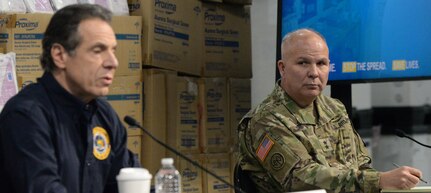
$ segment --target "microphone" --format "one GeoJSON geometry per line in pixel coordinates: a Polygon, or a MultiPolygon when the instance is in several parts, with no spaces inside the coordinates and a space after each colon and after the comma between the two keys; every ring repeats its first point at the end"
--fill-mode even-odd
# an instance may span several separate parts
{"type": "Polygon", "coordinates": [[[155,141],[164,147],[182,158],[186,160],[195,166],[199,168],[227,185],[232,188],[239,192],[244,193],[246,193],[241,189],[233,185],[209,170],[197,163],[175,149],[166,144],[158,139],[154,136],[146,129],[139,124],[138,123],[135,119],[131,117],[126,115],[124,118],[124,121],[131,126],[135,126],[139,128],[155,141]]]}
{"type": "Polygon", "coordinates": [[[424,144],[407,135],[405,132],[399,129],[395,129],[395,133],[398,137],[403,138],[404,138],[404,137],[409,139],[413,141],[418,144],[428,148],[431,148],[431,146],[429,145],[424,144]]]}

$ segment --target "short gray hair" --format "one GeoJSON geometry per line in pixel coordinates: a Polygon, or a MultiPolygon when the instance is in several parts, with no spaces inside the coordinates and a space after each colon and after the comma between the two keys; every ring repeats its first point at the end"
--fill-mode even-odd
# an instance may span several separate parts
{"type": "Polygon", "coordinates": [[[283,57],[284,47],[294,36],[300,34],[298,33],[304,32],[306,31],[311,32],[317,35],[327,44],[325,37],[322,34],[315,30],[311,28],[301,28],[296,30],[295,30],[288,33],[284,36],[282,40],[280,49],[281,53],[280,52],[282,59],[283,57]]]}

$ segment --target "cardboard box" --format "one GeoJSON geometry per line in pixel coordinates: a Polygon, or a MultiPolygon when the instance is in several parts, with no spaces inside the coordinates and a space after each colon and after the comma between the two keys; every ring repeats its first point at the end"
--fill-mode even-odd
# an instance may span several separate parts
{"type": "Polygon", "coordinates": [[[142,142],[142,135],[135,135],[131,136],[128,136],[127,146],[130,151],[132,152],[135,157],[135,161],[136,160],[140,161],[141,160],[142,142]]]}
{"type": "MultiPolygon", "coordinates": [[[[204,155],[204,166],[209,170],[213,172],[220,177],[226,181],[230,183],[232,177],[230,168],[231,166],[230,158],[230,154],[226,153],[221,153],[219,154],[208,154],[204,155]]],[[[204,172],[203,177],[203,187],[204,193],[230,193],[231,189],[228,185],[208,174],[204,172]]]]}
{"type": "MultiPolygon", "coordinates": [[[[42,52],[42,46],[41,42],[47,26],[53,14],[32,13],[20,14],[4,15],[0,16],[0,45],[6,53],[12,51],[16,53],[17,67],[17,76],[41,76],[43,72],[39,59],[42,52]]],[[[142,23],[141,17],[133,16],[113,16],[112,25],[117,37],[118,46],[116,55],[120,64],[116,73],[118,75],[140,75],[142,67],[141,39],[140,37],[142,26],[141,21],[142,23]]]]}
{"type": "Polygon", "coordinates": [[[200,123],[200,136],[201,146],[202,152],[207,153],[213,153],[228,152],[229,147],[228,146],[230,132],[229,129],[228,112],[227,95],[226,78],[200,78],[199,81],[199,108],[201,120],[200,123]]]}
{"type": "Polygon", "coordinates": [[[207,2],[212,2],[219,3],[223,3],[223,0],[202,0],[200,1],[207,2]]]}
{"type": "MultiPolygon", "coordinates": [[[[167,104],[166,100],[167,92],[166,94],[167,77],[168,75],[172,76],[176,75],[176,72],[159,69],[143,69],[144,85],[144,119],[143,123],[145,128],[160,141],[167,143],[167,104]]],[[[142,163],[144,168],[148,169],[150,173],[155,174],[161,165],[159,161],[167,155],[167,150],[147,135],[143,135],[142,163]]]]}
{"type": "Polygon", "coordinates": [[[252,78],[251,48],[251,36],[250,13],[250,7],[246,6],[236,6],[227,4],[213,3],[203,3],[203,17],[204,26],[203,30],[204,42],[203,48],[204,52],[203,57],[202,76],[209,77],[227,77],[252,78]]]}
{"type": "Polygon", "coordinates": [[[130,116],[139,122],[142,118],[142,87],[141,76],[115,76],[114,79],[113,84],[110,86],[108,95],[104,97],[111,105],[114,108],[122,122],[127,129],[128,135],[139,135],[143,132],[138,128],[129,126],[128,124],[123,121],[123,119],[126,115],[130,116]]]}
{"type": "Polygon", "coordinates": [[[235,152],[239,151],[237,126],[244,115],[250,110],[251,106],[251,80],[247,79],[229,78],[228,81],[228,91],[229,117],[230,125],[229,123],[230,137],[230,152],[235,152]]]}
{"type": "Polygon", "coordinates": [[[225,3],[233,4],[246,5],[250,5],[252,4],[252,0],[202,0],[200,1],[210,2],[225,3]]]}
{"type": "Polygon", "coordinates": [[[142,67],[142,51],[141,38],[142,22],[142,18],[138,16],[114,16],[112,19],[112,26],[116,36],[117,42],[116,56],[119,62],[119,66],[116,71],[116,75],[139,76],[141,75],[142,67]]]}
{"type": "MultiPolygon", "coordinates": [[[[187,193],[202,193],[203,189],[202,184],[203,184],[202,177],[203,173],[206,173],[203,170],[195,166],[191,163],[184,159],[179,156],[174,156],[176,157],[175,162],[175,166],[181,175],[182,179],[181,180],[181,184],[182,192],[187,193]]],[[[201,165],[203,165],[202,158],[203,157],[199,154],[185,154],[185,157],[186,156],[197,163],[201,165]]]]}
{"type": "Polygon", "coordinates": [[[143,20],[142,42],[143,48],[143,64],[177,71],[194,75],[200,75],[200,67],[202,51],[201,47],[202,43],[202,33],[198,29],[202,29],[202,21],[201,23],[202,13],[201,2],[196,0],[128,0],[131,15],[135,15],[142,16],[143,20]]]}
{"type": "Polygon", "coordinates": [[[199,144],[199,130],[198,95],[198,79],[190,77],[172,75],[174,76],[168,76],[167,97],[167,104],[168,109],[167,114],[168,118],[167,123],[168,127],[167,129],[169,134],[167,137],[169,145],[182,152],[193,153],[200,153],[199,144]]]}
{"type": "Polygon", "coordinates": [[[6,53],[6,47],[7,43],[9,40],[9,31],[7,27],[6,26],[8,22],[10,17],[9,17],[6,15],[0,15],[0,53],[6,53]]]}
{"type": "Polygon", "coordinates": [[[41,76],[43,72],[39,59],[42,52],[42,46],[41,42],[46,28],[53,14],[31,13],[23,14],[0,15],[0,45],[4,50],[6,52],[15,52],[17,65],[16,64],[17,76],[41,76]]]}

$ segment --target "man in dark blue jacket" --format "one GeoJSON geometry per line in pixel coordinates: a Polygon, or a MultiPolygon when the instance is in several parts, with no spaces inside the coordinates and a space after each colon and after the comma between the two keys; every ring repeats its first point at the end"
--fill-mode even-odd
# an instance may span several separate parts
{"type": "Polygon", "coordinates": [[[117,44],[114,32],[110,24],[111,20],[111,12],[97,5],[82,4],[68,6],[56,12],[53,16],[44,35],[41,62],[44,72],[43,76],[38,79],[38,83],[27,86],[15,96],[8,101],[0,115],[0,192],[18,193],[98,193],[117,192],[116,176],[121,168],[140,165],[133,158],[127,147],[127,133],[116,113],[108,103],[98,97],[107,95],[116,70],[119,64],[114,54],[117,44]]]}

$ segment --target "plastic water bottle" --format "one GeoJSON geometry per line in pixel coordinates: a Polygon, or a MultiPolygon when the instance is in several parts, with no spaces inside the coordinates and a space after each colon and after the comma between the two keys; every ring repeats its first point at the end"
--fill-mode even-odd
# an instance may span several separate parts
{"type": "Polygon", "coordinates": [[[173,164],[174,162],[173,158],[163,158],[161,161],[162,166],[157,173],[155,177],[155,193],[181,193],[181,177],[179,173],[176,169],[173,164]]]}

